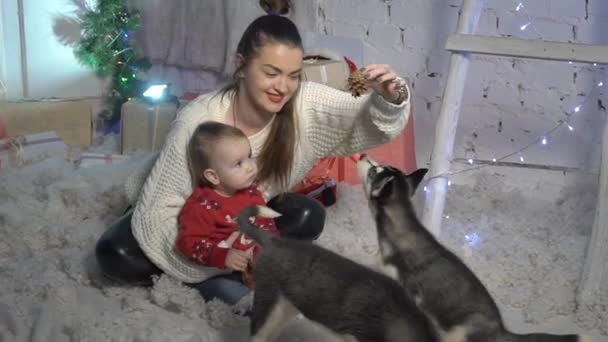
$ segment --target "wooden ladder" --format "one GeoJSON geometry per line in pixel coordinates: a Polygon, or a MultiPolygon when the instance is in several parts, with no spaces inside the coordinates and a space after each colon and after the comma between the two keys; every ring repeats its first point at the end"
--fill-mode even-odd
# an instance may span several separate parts
{"type": "MultiPolygon", "coordinates": [[[[448,37],[445,49],[451,52],[448,76],[436,128],[430,170],[429,193],[424,207],[422,221],[435,236],[441,235],[441,230],[448,179],[442,175],[449,174],[453,153],[456,132],[471,54],[478,54],[547,60],[608,64],[608,46],[566,43],[475,35],[484,0],[463,0],[456,32],[448,37]]],[[[606,262],[608,255],[608,119],[604,125],[598,198],[591,236],[587,246],[585,261],[577,291],[577,298],[580,302],[591,302],[599,293],[602,280],[606,271],[606,262]]]]}

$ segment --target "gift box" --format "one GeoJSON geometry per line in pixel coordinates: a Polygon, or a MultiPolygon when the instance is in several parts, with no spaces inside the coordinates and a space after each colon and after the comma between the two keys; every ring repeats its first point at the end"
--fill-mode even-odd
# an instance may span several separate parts
{"type": "Polygon", "coordinates": [[[313,59],[304,59],[302,80],[315,82],[324,84],[340,90],[347,90],[347,81],[349,74],[348,67],[345,61],[341,60],[313,59]]]}
{"type": "Polygon", "coordinates": [[[67,150],[67,146],[57,134],[53,131],[47,132],[15,136],[0,140],[0,170],[7,167],[19,166],[42,159],[53,156],[65,157],[67,150]]]}
{"type": "Polygon", "coordinates": [[[102,165],[112,165],[119,164],[129,159],[131,156],[126,155],[103,153],[96,153],[84,152],[82,153],[74,151],[71,151],[66,159],[70,162],[79,167],[87,168],[102,165]]]}
{"type": "Polygon", "coordinates": [[[175,118],[178,109],[175,103],[169,102],[155,104],[151,104],[141,101],[128,101],[123,104],[121,111],[121,143],[122,153],[125,154],[136,151],[157,151],[161,149],[164,143],[166,136],[171,128],[171,124],[175,118]]]}
{"type": "Polygon", "coordinates": [[[303,194],[317,200],[326,207],[332,206],[337,201],[337,185],[335,180],[331,176],[331,172],[337,159],[334,157],[328,157],[318,160],[302,181],[297,184],[291,191],[303,194]]]}
{"type": "Polygon", "coordinates": [[[60,100],[41,100],[39,101],[28,101],[0,102],[0,120],[7,136],[17,136],[54,131],[65,144],[73,147],[86,148],[90,146],[92,137],[92,126],[93,122],[91,105],[87,102],[83,100],[76,101],[60,100]]]}

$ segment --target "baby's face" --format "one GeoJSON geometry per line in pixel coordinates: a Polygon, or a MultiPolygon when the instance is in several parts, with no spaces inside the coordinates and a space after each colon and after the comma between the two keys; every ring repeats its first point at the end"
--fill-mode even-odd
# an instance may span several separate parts
{"type": "Polygon", "coordinates": [[[219,141],[215,149],[213,163],[212,163],[220,181],[218,189],[227,193],[231,193],[249,187],[255,180],[258,171],[256,162],[251,155],[251,148],[248,139],[244,138],[224,138],[219,141]]]}

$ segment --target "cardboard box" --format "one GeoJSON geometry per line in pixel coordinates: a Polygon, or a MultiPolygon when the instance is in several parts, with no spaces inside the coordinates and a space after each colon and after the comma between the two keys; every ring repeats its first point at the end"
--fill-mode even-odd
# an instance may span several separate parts
{"type": "Polygon", "coordinates": [[[150,104],[140,101],[129,101],[123,104],[121,111],[121,137],[122,153],[125,154],[136,151],[157,151],[161,149],[164,143],[166,136],[171,128],[171,124],[175,118],[178,109],[175,103],[170,103],[150,104]]]}
{"type": "Polygon", "coordinates": [[[14,136],[0,140],[0,169],[7,167],[13,167],[22,165],[52,156],[56,156],[64,158],[67,152],[68,147],[54,131],[24,135],[14,136]]]}
{"type": "Polygon", "coordinates": [[[313,59],[311,60],[304,60],[302,80],[321,83],[340,90],[347,90],[347,80],[349,75],[348,68],[344,60],[331,60],[313,59]]]}
{"type": "Polygon", "coordinates": [[[91,145],[92,133],[92,112],[90,104],[82,100],[77,101],[57,100],[45,100],[41,101],[30,101],[0,102],[0,116],[3,122],[8,136],[15,136],[39,133],[51,131],[55,131],[65,144],[73,147],[86,148],[91,145]]]}

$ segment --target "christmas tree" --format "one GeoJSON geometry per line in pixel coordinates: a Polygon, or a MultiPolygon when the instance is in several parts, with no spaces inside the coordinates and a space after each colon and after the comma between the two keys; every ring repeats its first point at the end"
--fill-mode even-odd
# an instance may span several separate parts
{"type": "Polygon", "coordinates": [[[150,69],[150,63],[143,53],[132,45],[131,33],[140,26],[141,20],[140,14],[136,9],[127,7],[124,0],[98,0],[96,8],[88,11],[82,19],[81,38],[75,48],[75,55],[82,64],[89,67],[101,78],[111,77],[110,87],[107,98],[111,109],[102,114],[111,124],[120,117],[120,109],[123,103],[133,97],[139,96],[144,90],[145,82],[138,78],[138,72],[150,69]]]}

